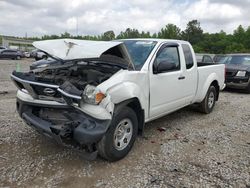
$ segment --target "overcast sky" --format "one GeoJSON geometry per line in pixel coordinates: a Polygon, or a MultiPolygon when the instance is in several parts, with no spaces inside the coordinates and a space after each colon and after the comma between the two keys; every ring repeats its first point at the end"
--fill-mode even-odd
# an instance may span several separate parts
{"type": "Polygon", "coordinates": [[[77,21],[78,23],[78,35],[95,35],[100,34],[108,30],[114,30],[116,34],[129,27],[151,32],[156,32],[169,23],[175,24],[182,29],[185,29],[187,22],[193,19],[198,19],[201,23],[201,25],[205,32],[218,32],[221,30],[231,33],[240,24],[245,27],[250,26],[250,0],[0,0],[0,34],[4,35],[25,36],[26,31],[29,36],[39,36],[47,34],[59,34],[66,31],[76,36],[77,31],[77,21]]]}

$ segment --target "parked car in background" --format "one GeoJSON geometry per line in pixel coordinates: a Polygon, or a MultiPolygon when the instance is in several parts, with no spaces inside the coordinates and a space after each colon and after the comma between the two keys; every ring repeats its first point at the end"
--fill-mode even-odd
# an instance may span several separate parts
{"type": "Polygon", "coordinates": [[[26,52],[23,52],[25,57],[28,58],[30,57],[30,52],[24,51],[26,52]]]}
{"type": "Polygon", "coordinates": [[[24,57],[24,55],[21,51],[17,50],[7,49],[3,49],[5,50],[0,50],[0,59],[15,59],[19,60],[24,57]]]}
{"type": "Polygon", "coordinates": [[[191,104],[197,104],[203,113],[211,113],[219,96],[220,90],[224,88],[224,76],[225,66],[220,64],[197,64],[194,52],[190,43],[178,40],[144,39],[130,39],[118,41],[91,41],[66,39],[33,42],[34,46],[44,51],[51,56],[62,61],[62,65],[45,64],[45,67],[34,71],[24,72],[13,72],[11,78],[18,88],[16,108],[18,112],[25,122],[43,134],[54,139],[60,144],[74,146],[84,149],[91,158],[95,158],[97,154],[110,161],[116,161],[126,156],[131,149],[138,134],[143,133],[145,123],[161,117],[191,104]]]}
{"type": "Polygon", "coordinates": [[[47,55],[43,52],[37,49],[36,49],[32,51],[31,50],[30,57],[35,58],[36,61],[43,59],[46,59],[47,57],[47,55]]]}
{"type": "Polygon", "coordinates": [[[0,50],[7,49],[6,47],[2,46],[0,46],[0,50]]]}
{"type": "Polygon", "coordinates": [[[228,56],[227,54],[227,59],[224,61],[219,61],[222,63],[226,65],[226,77],[225,81],[226,83],[226,87],[230,88],[241,89],[246,90],[249,94],[250,92],[250,54],[229,54],[228,56]]]}
{"type": "Polygon", "coordinates": [[[49,57],[50,58],[44,59],[43,59],[33,62],[30,66],[30,70],[33,70],[41,68],[45,68],[49,66],[61,65],[63,62],[60,61],[49,57]]]}
{"type": "Polygon", "coordinates": [[[210,54],[202,54],[196,53],[196,58],[198,63],[208,63],[209,64],[214,63],[213,58],[214,55],[210,54]]]}
{"type": "Polygon", "coordinates": [[[224,64],[225,64],[226,60],[227,62],[228,56],[229,55],[223,54],[218,54],[214,56],[213,60],[215,63],[224,64]]]}

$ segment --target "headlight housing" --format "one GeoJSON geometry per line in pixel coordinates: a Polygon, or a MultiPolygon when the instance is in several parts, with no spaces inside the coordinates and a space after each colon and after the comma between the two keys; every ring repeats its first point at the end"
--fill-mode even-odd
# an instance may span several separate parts
{"type": "Polygon", "coordinates": [[[92,85],[87,85],[84,90],[83,93],[83,98],[84,102],[91,104],[99,104],[106,96],[99,90],[94,86],[92,85]]]}
{"type": "Polygon", "coordinates": [[[245,77],[246,75],[246,71],[238,71],[236,75],[238,77],[245,77]]]}

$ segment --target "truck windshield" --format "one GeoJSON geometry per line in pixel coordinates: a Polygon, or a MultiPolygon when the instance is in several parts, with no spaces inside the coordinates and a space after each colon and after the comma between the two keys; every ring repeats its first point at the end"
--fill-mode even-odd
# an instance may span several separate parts
{"type": "Polygon", "coordinates": [[[240,65],[250,65],[250,55],[237,55],[235,56],[229,56],[225,64],[229,64],[240,65]]]}
{"type": "Polygon", "coordinates": [[[140,70],[144,64],[151,52],[155,46],[157,42],[156,41],[142,40],[123,40],[122,42],[124,43],[131,57],[134,64],[136,70],[140,70]]]}

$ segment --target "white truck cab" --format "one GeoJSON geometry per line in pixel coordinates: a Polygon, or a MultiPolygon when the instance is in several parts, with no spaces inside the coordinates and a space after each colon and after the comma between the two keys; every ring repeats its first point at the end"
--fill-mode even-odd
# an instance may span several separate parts
{"type": "Polygon", "coordinates": [[[107,42],[100,42],[65,39],[42,41],[34,43],[34,46],[61,61],[66,62],[62,65],[47,66],[43,69],[35,69],[28,73],[21,73],[13,72],[11,76],[19,90],[17,94],[17,108],[20,115],[27,123],[42,133],[64,144],[71,140],[70,144],[81,146],[94,158],[97,154],[110,161],[115,161],[125,157],[132,147],[137,135],[143,132],[145,123],[168,114],[191,104],[198,104],[202,112],[210,113],[219,97],[219,91],[223,89],[225,70],[224,65],[214,64],[197,64],[192,46],[187,41],[158,39],[131,39],[107,42]]]}

